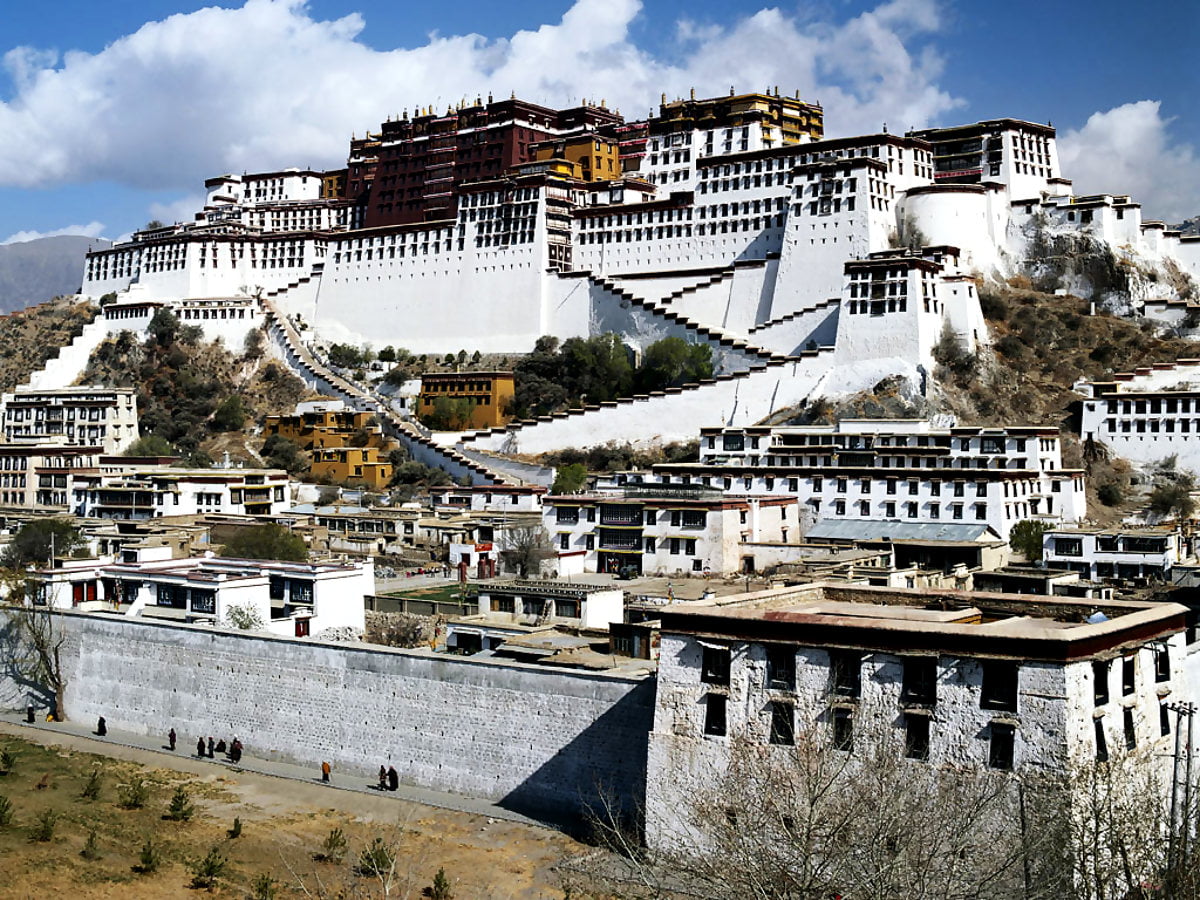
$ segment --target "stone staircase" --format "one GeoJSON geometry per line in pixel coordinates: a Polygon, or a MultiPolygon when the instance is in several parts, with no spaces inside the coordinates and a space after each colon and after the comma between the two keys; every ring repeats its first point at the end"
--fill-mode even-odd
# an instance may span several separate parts
{"type": "Polygon", "coordinates": [[[273,300],[264,296],[261,301],[268,333],[283,360],[294,373],[314,389],[343,400],[356,408],[370,410],[378,418],[385,433],[399,441],[418,462],[443,469],[456,478],[468,477],[473,484],[503,484],[514,480],[453,448],[436,442],[429,431],[415,422],[398,416],[390,407],[385,398],[335,372],[315,357],[307,348],[292,323],[275,306],[273,300]]]}

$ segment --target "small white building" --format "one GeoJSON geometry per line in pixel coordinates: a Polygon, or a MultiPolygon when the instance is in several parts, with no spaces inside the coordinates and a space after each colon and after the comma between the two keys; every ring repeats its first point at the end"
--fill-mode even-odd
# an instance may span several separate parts
{"type": "Polygon", "coordinates": [[[1124,580],[1145,579],[1163,582],[1169,581],[1174,566],[1192,559],[1189,543],[1178,528],[1137,528],[1133,529],[1056,529],[1046,531],[1043,536],[1043,556],[1049,568],[1076,571],[1089,580],[1119,579],[1124,580]]]}
{"type": "Polygon", "coordinates": [[[1173,455],[1181,468],[1200,473],[1200,359],[1182,359],[1174,363],[1155,365],[1113,375],[1109,381],[1077,382],[1073,389],[1085,397],[1082,406],[1081,435],[1083,439],[1105,445],[1116,455],[1136,462],[1155,463],[1173,455]]]}
{"type": "Polygon", "coordinates": [[[236,559],[212,556],[170,559],[170,548],[164,547],[140,554],[137,561],[119,563],[101,559],[65,561],[61,566],[38,573],[42,588],[35,600],[55,607],[120,613],[126,616],[240,627],[239,619],[261,623],[258,627],[279,635],[305,637],[333,628],[350,628],[361,634],[365,626],[364,597],[376,591],[372,560],[350,563],[306,563],[236,559]]]}
{"type": "Polygon", "coordinates": [[[543,497],[543,523],[557,552],[557,573],[567,577],[585,572],[651,574],[709,574],[741,571],[745,563],[742,547],[747,542],[789,543],[800,539],[799,505],[794,497],[727,494],[710,487],[649,484],[624,484],[582,494],[543,497]]]}
{"type": "Polygon", "coordinates": [[[126,388],[107,388],[95,386],[77,386],[53,389],[20,388],[2,396],[4,437],[5,443],[38,444],[53,444],[98,447],[106,454],[118,454],[138,438],[138,419],[135,390],[126,388]]]}
{"type": "Polygon", "coordinates": [[[73,510],[77,516],[126,520],[134,520],[182,515],[213,514],[276,515],[290,506],[290,479],[286,471],[274,469],[189,469],[156,466],[137,469],[116,475],[96,474],[75,474],[72,488],[73,510]]]}
{"type": "Polygon", "coordinates": [[[547,493],[547,488],[535,485],[514,485],[497,484],[473,486],[441,486],[429,489],[430,504],[437,510],[447,509],[460,511],[504,513],[526,512],[541,512],[541,497],[547,493]]]}

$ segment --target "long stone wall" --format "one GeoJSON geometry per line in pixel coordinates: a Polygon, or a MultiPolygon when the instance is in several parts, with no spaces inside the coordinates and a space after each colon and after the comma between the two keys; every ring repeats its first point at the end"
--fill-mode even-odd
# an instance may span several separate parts
{"type": "MultiPolygon", "coordinates": [[[[341,645],[66,612],[58,618],[68,639],[64,664],[67,680],[66,709],[72,719],[89,723],[103,714],[111,728],[142,734],[165,733],[174,726],[185,749],[194,745],[196,736],[241,737],[248,755],[286,760],[314,767],[327,758],[337,773],[373,778],[380,765],[394,765],[405,782],[489,799],[526,814],[565,818],[581,813],[604,790],[632,811],[644,795],[646,747],[653,716],[654,680],[541,669],[537,667],[361,645],[341,645]]],[[[6,665],[0,666],[0,706],[22,710],[31,689],[6,665]]],[[[11,659],[12,613],[0,611],[0,645],[11,659]]]]}

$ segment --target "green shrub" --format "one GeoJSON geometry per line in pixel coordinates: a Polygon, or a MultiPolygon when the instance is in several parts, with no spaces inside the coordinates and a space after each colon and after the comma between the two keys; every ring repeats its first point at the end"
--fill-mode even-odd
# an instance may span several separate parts
{"type": "Polygon", "coordinates": [[[102,786],[102,779],[101,770],[97,767],[92,770],[81,792],[81,798],[93,801],[99,800],[102,786]]]}
{"type": "Polygon", "coordinates": [[[15,766],[17,755],[11,748],[5,747],[0,750],[0,774],[5,775],[12,771],[15,766]]]}
{"type": "Polygon", "coordinates": [[[1099,486],[1097,493],[1098,498],[1100,502],[1107,506],[1116,506],[1120,504],[1124,501],[1124,492],[1122,486],[1117,481],[1107,481],[1099,486]]]}
{"type": "Polygon", "coordinates": [[[444,868],[439,867],[431,885],[425,891],[426,895],[432,900],[454,900],[454,898],[449,880],[445,874],[444,868]]]}
{"type": "Polygon", "coordinates": [[[150,786],[142,777],[135,777],[131,782],[123,787],[120,792],[120,805],[126,809],[139,809],[144,808],[149,799],[150,786]]]}
{"type": "Polygon", "coordinates": [[[139,853],[139,864],[133,868],[140,874],[149,874],[158,870],[162,861],[161,849],[153,840],[148,838],[143,844],[139,853]]]}
{"type": "Polygon", "coordinates": [[[391,870],[395,862],[395,854],[382,838],[377,836],[373,839],[372,843],[361,851],[358,863],[357,870],[360,875],[372,877],[386,877],[391,870]]]}
{"type": "Polygon", "coordinates": [[[347,849],[347,839],[341,828],[335,827],[329,832],[322,845],[322,850],[314,856],[318,861],[334,863],[340,863],[345,857],[347,849]]]}
{"type": "Polygon", "coordinates": [[[227,858],[221,854],[217,847],[213,847],[204,858],[192,862],[188,867],[193,875],[191,886],[197,889],[203,888],[211,892],[225,872],[228,862],[227,858]]]}
{"type": "Polygon", "coordinates": [[[227,832],[227,837],[230,839],[235,839],[241,836],[243,828],[240,817],[235,817],[232,827],[227,832]]]}
{"type": "Polygon", "coordinates": [[[1043,536],[1047,527],[1045,523],[1037,520],[1024,520],[1014,525],[1010,532],[1010,546],[1015,550],[1023,554],[1028,561],[1032,562],[1041,560],[1043,555],[1043,536]]]}
{"type": "Polygon", "coordinates": [[[90,861],[98,860],[102,855],[99,850],[96,832],[94,828],[89,831],[87,839],[83,848],[80,853],[82,857],[90,861]]]}
{"type": "Polygon", "coordinates": [[[12,802],[5,796],[0,794],[0,827],[10,825],[13,819],[14,812],[12,802]]]}
{"type": "Polygon", "coordinates": [[[169,805],[165,818],[175,821],[189,821],[193,815],[195,810],[184,787],[181,785],[176,788],[169,805]]]}
{"type": "Polygon", "coordinates": [[[36,817],[34,825],[30,829],[30,840],[38,842],[50,842],[53,838],[59,816],[57,812],[48,809],[43,811],[36,817]]]}
{"type": "Polygon", "coordinates": [[[278,895],[278,882],[269,873],[261,873],[253,880],[251,888],[253,900],[275,900],[278,895]]]}

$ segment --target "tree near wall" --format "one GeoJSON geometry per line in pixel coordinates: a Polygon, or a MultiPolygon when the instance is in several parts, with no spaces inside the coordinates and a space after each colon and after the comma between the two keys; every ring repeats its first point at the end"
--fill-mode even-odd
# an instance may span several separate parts
{"type": "Polygon", "coordinates": [[[71,521],[62,518],[33,519],[19,529],[0,558],[0,565],[10,568],[22,568],[35,564],[46,564],[51,562],[51,556],[68,556],[85,543],[80,531],[71,521]]]}
{"type": "Polygon", "coordinates": [[[497,542],[500,558],[508,569],[516,572],[522,577],[539,573],[544,562],[557,556],[548,533],[542,525],[532,525],[505,529],[501,531],[497,542]]]}
{"type": "Polygon", "coordinates": [[[273,523],[238,529],[224,545],[223,555],[236,558],[249,559],[278,560],[302,562],[308,560],[308,550],[302,537],[288,529],[273,523]]]}
{"type": "Polygon", "coordinates": [[[550,489],[553,494],[563,494],[576,493],[586,488],[588,477],[587,467],[579,463],[572,463],[557,467],[555,481],[550,489]]]}
{"type": "Polygon", "coordinates": [[[1047,525],[1043,522],[1036,520],[1024,520],[1015,524],[1010,532],[1010,546],[1031,562],[1040,561],[1043,557],[1043,536],[1047,529],[1047,525]]]}
{"type": "Polygon", "coordinates": [[[8,568],[0,571],[0,581],[3,585],[7,617],[0,628],[0,662],[7,677],[32,689],[44,691],[52,700],[54,717],[58,722],[66,719],[66,694],[67,678],[62,658],[66,642],[66,634],[62,626],[62,616],[43,604],[35,604],[31,596],[28,572],[22,568],[8,568]]]}

